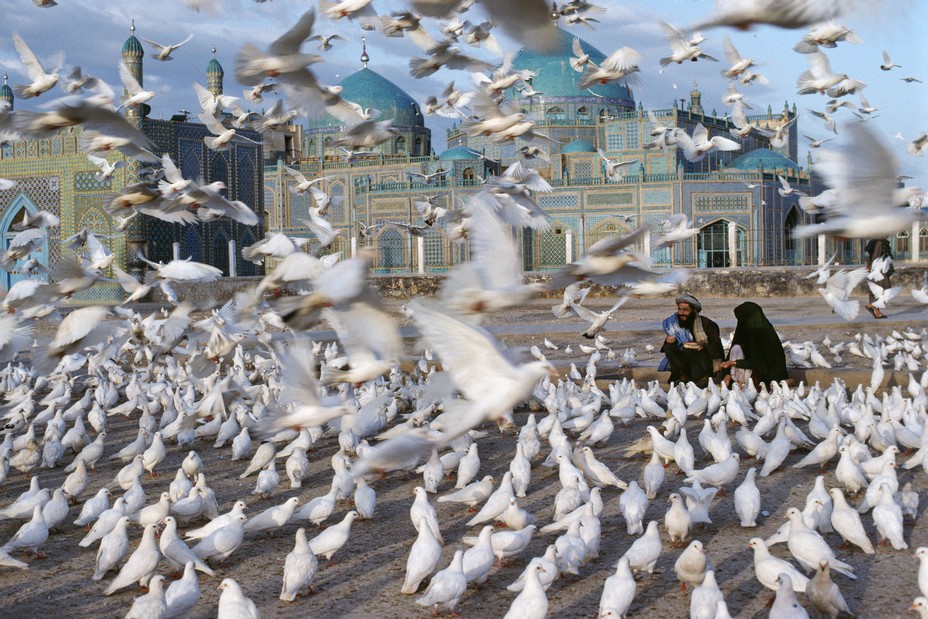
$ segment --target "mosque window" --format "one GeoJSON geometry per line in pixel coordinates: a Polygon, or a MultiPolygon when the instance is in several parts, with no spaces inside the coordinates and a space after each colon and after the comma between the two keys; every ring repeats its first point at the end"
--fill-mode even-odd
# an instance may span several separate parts
{"type": "Polygon", "coordinates": [[[407,149],[406,138],[403,136],[398,136],[395,140],[395,153],[406,153],[407,149]]]}
{"type": "Polygon", "coordinates": [[[624,143],[624,137],[622,133],[618,132],[614,132],[612,133],[608,133],[606,137],[607,141],[607,150],[612,151],[622,150],[625,148],[624,143]]]}
{"type": "Polygon", "coordinates": [[[928,228],[921,228],[919,232],[919,252],[921,256],[928,252],[928,228]]]}
{"type": "Polygon", "coordinates": [[[229,240],[224,233],[220,233],[213,238],[213,260],[212,265],[220,269],[223,276],[229,276],[229,240]]]}
{"type": "Polygon", "coordinates": [[[590,112],[588,108],[584,106],[577,109],[576,114],[577,120],[582,121],[590,121],[590,112]]]}
{"type": "MultiPolygon", "coordinates": [[[[702,268],[725,268],[731,265],[728,238],[728,232],[729,222],[725,220],[719,220],[702,228],[697,238],[698,266],[702,268]]],[[[737,264],[743,264],[744,246],[745,241],[743,228],[738,227],[736,232],[737,264]]]]}
{"type": "Polygon", "coordinates": [[[899,259],[907,258],[910,250],[910,236],[908,231],[903,230],[896,234],[896,241],[895,243],[896,247],[894,253],[899,259]]]}
{"type": "Polygon", "coordinates": [[[464,181],[473,181],[475,178],[475,173],[473,169],[469,167],[464,169],[462,173],[462,177],[464,181]]]}
{"type": "Polygon", "coordinates": [[[343,184],[339,183],[331,183],[327,189],[331,199],[329,210],[329,220],[333,222],[342,222],[345,218],[345,205],[344,201],[345,189],[343,184]]]}
{"type": "Polygon", "coordinates": [[[422,147],[422,137],[417,137],[414,142],[413,156],[420,156],[423,154],[422,147]]]}
{"type": "Polygon", "coordinates": [[[553,106],[545,112],[545,116],[546,120],[553,121],[561,121],[566,120],[566,113],[561,107],[557,106],[553,106]]]}
{"type": "Polygon", "coordinates": [[[432,270],[440,269],[446,266],[448,262],[446,255],[446,248],[445,235],[440,227],[432,227],[426,235],[424,239],[424,258],[425,266],[432,270]]]}
{"type": "Polygon", "coordinates": [[[636,149],[640,148],[641,135],[640,125],[637,121],[626,122],[625,132],[626,144],[626,149],[636,149]]]}
{"type": "Polygon", "coordinates": [[[408,268],[406,264],[405,251],[406,242],[401,233],[394,227],[388,227],[378,236],[377,243],[377,253],[378,257],[377,261],[379,268],[387,270],[400,270],[408,268]]]}

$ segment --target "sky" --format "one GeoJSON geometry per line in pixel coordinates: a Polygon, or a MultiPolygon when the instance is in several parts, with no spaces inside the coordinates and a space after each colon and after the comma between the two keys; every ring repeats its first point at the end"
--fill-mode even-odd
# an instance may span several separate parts
{"type": "MultiPolygon", "coordinates": [[[[242,44],[250,42],[264,48],[316,3],[309,0],[216,0],[220,5],[213,11],[193,12],[180,0],[60,0],[55,8],[38,8],[32,0],[3,0],[4,18],[0,23],[0,71],[10,74],[10,84],[24,81],[25,74],[12,43],[11,33],[18,32],[47,68],[63,62],[66,69],[75,66],[118,86],[117,64],[132,19],[136,20],[136,36],[165,44],[178,43],[192,33],[194,39],[173,53],[175,60],[161,63],[147,56],[144,62],[144,87],[158,94],[150,102],[153,117],[169,117],[181,109],[197,111],[192,82],[205,83],[205,68],[214,45],[225,72],[225,94],[240,95],[243,88],[234,81],[235,58],[242,44]]],[[[770,84],[738,87],[759,112],[770,105],[778,112],[786,100],[800,111],[800,132],[818,139],[837,138],[825,148],[842,142],[841,122],[857,121],[845,108],[836,111],[839,135],[832,135],[808,110],[824,111],[825,95],[796,95],[796,77],[809,66],[805,57],[791,49],[806,31],[759,26],[745,32],[724,28],[702,32],[708,40],[699,47],[721,61],[672,64],[662,69],[658,60],[670,50],[657,21],[664,20],[682,29],[704,19],[714,11],[712,0],[638,0],[599,2],[607,10],[591,28],[561,25],[607,55],[623,45],[642,52],[640,83],[633,87],[633,96],[647,108],[665,108],[688,95],[695,81],[703,95],[703,108],[725,114],[721,96],[728,83],[719,73],[726,65],[722,44],[727,33],[743,57],[752,57],[760,65],[755,69],[770,80],[770,84]]],[[[864,39],[861,45],[843,43],[826,51],[834,71],[847,74],[868,84],[863,95],[878,109],[869,125],[897,158],[899,173],[915,177],[909,182],[928,190],[928,156],[914,157],[905,151],[905,144],[928,130],[928,56],[924,44],[924,24],[928,22],[928,2],[921,0],[858,0],[859,8],[838,20],[864,39]],[[903,68],[880,71],[883,49],[903,68]],[[914,76],[924,83],[904,83],[905,76],[914,76]]],[[[394,82],[421,103],[430,94],[438,95],[448,81],[469,84],[467,73],[445,69],[420,81],[409,76],[408,61],[412,55],[425,56],[411,42],[372,32],[362,33],[356,22],[318,18],[313,32],[345,36],[314,69],[322,83],[333,84],[360,68],[360,36],[365,33],[371,68],[394,82]]],[[[433,146],[439,153],[444,147],[444,130],[450,122],[433,116],[425,121],[433,130],[433,146]]],[[[380,14],[406,8],[399,0],[373,0],[373,5],[380,14]]],[[[52,92],[32,101],[17,101],[17,109],[36,109],[52,92]]],[[[522,44],[497,33],[504,50],[518,50],[522,44]]],[[[485,19],[477,6],[461,17],[477,23],[485,19]]],[[[490,62],[496,60],[487,50],[468,48],[475,55],[490,62]]],[[[438,21],[424,20],[425,27],[437,38],[438,21]]],[[[805,164],[806,140],[800,137],[801,166],[805,164]]],[[[303,51],[317,52],[315,42],[308,42],[303,51]]],[[[264,98],[266,108],[273,104],[273,96],[264,98]]]]}

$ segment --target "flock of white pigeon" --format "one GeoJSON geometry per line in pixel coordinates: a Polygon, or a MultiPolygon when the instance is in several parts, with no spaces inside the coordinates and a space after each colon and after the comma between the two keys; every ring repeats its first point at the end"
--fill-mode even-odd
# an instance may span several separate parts
{"type": "MultiPolygon", "coordinates": [[[[493,580],[495,564],[525,562],[505,616],[527,619],[549,615],[548,591],[569,591],[573,580],[600,559],[616,566],[602,587],[599,617],[625,617],[658,564],[670,566],[665,545],[687,544],[670,568],[689,593],[690,616],[705,618],[730,616],[708,544],[695,537],[727,524],[724,491],[732,488],[737,527],[754,528],[765,514],[756,479],[776,475],[794,450],[809,451],[791,467],[836,465],[833,476],[819,476],[804,502],[788,506],[786,523],[769,537],[749,537],[756,581],[776,593],[770,617],[807,617],[806,605],[831,618],[849,610],[840,588],[865,567],[871,583],[881,582],[872,563],[873,535],[896,550],[907,549],[904,516],[918,516],[918,492],[897,477],[896,458],[906,449],[905,469],[928,469],[925,425],[928,373],[917,379],[928,335],[911,330],[886,339],[864,336],[846,347],[874,360],[871,387],[775,385],[769,390],[612,382],[604,392],[595,378],[603,353],[594,347],[584,372],[562,380],[542,353],[527,362],[508,355],[479,323],[487,313],[518,307],[539,291],[524,281],[509,226],[544,227],[546,217],[532,197],[547,185],[537,172],[519,162],[488,183],[463,207],[457,234],[471,243],[474,259],[451,272],[438,300],[414,299],[405,308],[426,346],[410,360],[397,324],[370,285],[368,254],[334,263],[317,257],[333,239],[319,195],[311,219],[320,227],[312,254],[300,250],[304,240],[273,236],[246,251],[249,259],[275,258],[277,264],[256,288],[194,321],[195,307],[176,298],[172,282],[207,282],[220,276],[215,268],[183,259],[154,265],[145,284],[113,268],[135,301],[159,284],[175,308],[145,316],[121,307],[84,306],[65,315],[47,346],[31,346],[34,319],[54,317],[67,298],[100,282],[114,255],[84,231],[65,241],[83,257],[58,265],[51,281],[23,279],[3,297],[0,336],[5,423],[0,455],[4,503],[0,519],[21,524],[2,547],[1,566],[28,569],[14,554],[65,553],[55,539],[85,525],[82,561],[95,582],[87,596],[123,594],[128,618],[162,618],[201,612],[201,578],[219,579],[247,538],[295,533],[295,546],[283,561],[268,561],[259,584],[220,580],[219,617],[258,617],[248,589],[279,578],[281,601],[292,602],[331,568],[318,562],[352,550],[352,526],[378,526],[378,488],[404,474],[422,474],[422,484],[408,497],[411,540],[401,593],[417,596],[394,604],[414,615],[414,603],[435,611],[467,610],[468,587],[493,580]],[[649,463],[624,482],[599,454],[619,442],[615,421],[625,424],[659,423],[626,453],[650,453],[649,463]],[[242,501],[252,483],[228,481],[222,500],[212,486],[230,469],[226,459],[249,461],[239,479],[258,475],[252,494],[264,510],[242,501]],[[495,423],[513,460],[482,463],[478,449],[495,423]],[[602,542],[623,535],[610,518],[620,512],[630,543],[622,555],[599,557],[602,542]],[[891,354],[894,367],[912,372],[908,386],[878,392],[891,354]],[[285,492],[277,461],[282,460],[290,489],[312,476],[326,479],[322,493],[285,492]],[[300,335],[324,323],[335,329],[341,346],[308,341],[300,335]],[[465,522],[474,535],[445,539],[465,505],[477,513],[465,522]],[[675,491],[665,486],[665,466],[674,461],[686,483],[675,491]],[[557,487],[537,487],[542,465],[557,468],[557,487]],[[112,480],[92,475],[98,464],[124,463],[112,480]],[[553,503],[530,512],[520,505],[553,493],[553,503]],[[28,488],[14,498],[15,472],[32,476],[28,488]],[[556,535],[542,554],[531,558],[541,535],[556,535]],[[665,495],[670,506],[658,521],[654,503],[665,495]],[[149,590],[131,601],[124,591],[137,584],[149,590]],[[162,464],[187,454],[173,476],[162,464]],[[742,471],[741,458],[756,457],[759,466],[742,471]],[[861,549],[836,553],[839,538],[861,549]],[[444,480],[450,473],[457,479],[452,493],[444,480]],[[698,451],[688,440],[698,425],[698,451]],[[527,403],[545,416],[523,413],[527,403]],[[618,505],[605,502],[614,487],[618,505]],[[183,571],[170,583],[163,573],[183,571]]],[[[251,209],[180,176],[169,157],[152,156],[148,139],[119,115],[111,89],[93,82],[40,112],[0,110],[0,133],[35,138],[71,125],[84,127],[88,152],[118,148],[131,157],[161,162],[161,172],[112,196],[106,208],[123,226],[138,213],[187,224],[223,216],[252,221],[251,209]]],[[[897,208],[895,169],[887,152],[862,124],[847,130],[873,156],[874,171],[850,166],[851,147],[823,158],[822,171],[834,194],[816,205],[826,219],[807,230],[853,237],[885,236],[910,224],[920,212],[897,208]]],[[[552,288],[566,287],[563,310],[591,318],[585,335],[594,339],[629,295],[658,295],[676,289],[682,275],[653,271],[647,259],[629,249],[651,231],[643,227],[630,235],[605,239],[551,278],[552,288]],[[625,288],[617,304],[601,315],[579,309],[585,280],[625,288]]],[[[272,75],[297,110],[326,110],[354,123],[342,146],[370,149],[390,136],[392,127],[320,83],[309,67],[322,58],[300,52],[316,20],[311,10],[265,51],[244,45],[236,71],[239,81],[258,90],[272,75]]],[[[850,2],[744,0],[730,3],[701,28],[767,23],[796,29],[837,17],[850,2]]],[[[506,61],[471,97],[467,130],[506,140],[539,138],[532,123],[499,97],[516,82],[506,61]]],[[[429,56],[409,63],[416,77],[447,68],[490,69],[453,46],[463,27],[439,42],[423,37],[417,16],[377,20],[388,37],[413,31],[429,56]]],[[[839,97],[860,91],[861,83],[830,71],[821,51],[849,35],[803,39],[812,68],[800,88],[839,97]]],[[[519,9],[520,19],[500,22],[514,38],[544,40],[550,8],[538,2],[481,3],[495,19],[519,9]]],[[[21,231],[2,258],[7,269],[28,262],[57,219],[44,212],[18,223],[21,231]]],[[[681,147],[691,161],[738,143],[700,130],[693,137],[655,123],[655,147],[681,147]]],[[[575,59],[591,83],[630,77],[641,55],[624,47],[600,67],[575,59]]],[[[848,291],[868,274],[844,271],[824,280],[823,296],[842,317],[856,316],[848,291]]],[[[34,81],[17,92],[38,97],[56,84],[18,36],[13,40],[34,81]]],[[[227,148],[237,134],[214,115],[227,103],[202,99],[203,121],[212,131],[209,148],[227,148]]],[[[319,3],[329,18],[373,19],[371,0],[319,3]]],[[[663,63],[705,58],[694,41],[667,26],[673,52],[663,63]]],[[[416,0],[411,5],[428,16],[446,16],[472,3],[416,0]]],[[[589,25],[597,7],[575,0],[559,9],[568,20],[589,25]]],[[[793,363],[829,364],[813,345],[786,345],[793,363]]],[[[657,245],[676,243],[696,233],[677,216],[657,245]]],[[[928,549],[919,549],[918,589],[928,596],[928,549]]],[[[128,106],[143,104],[150,93],[134,92],[124,70],[128,106]]],[[[728,75],[746,84],[759,79],[745,64],[728,75]]],[[[488,46],[489,28],[473,27],[466,36],[488,46]]],[[[928,599],[917,597],[911,607],[928,617],[928,599]]],[[[301,192],[315,182],[292,174],[301,192]]]]}

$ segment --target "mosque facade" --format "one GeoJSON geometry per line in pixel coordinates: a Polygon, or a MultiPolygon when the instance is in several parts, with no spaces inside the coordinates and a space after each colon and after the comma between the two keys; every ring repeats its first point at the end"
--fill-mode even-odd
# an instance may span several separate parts
{"type": "MultiPolygon", "coordinates": [[[[50,268],[67,256],[81,253],[62,245],[62,240],[84,229],[94,233],[116,256],[115,264],[138,276],[143,274],[145,266],[136,256],[140,252],[155,262],[187,257],[221,268],[224,274],[253,275],[262,273],[261,268],[245,261],[230,259],[231,253],[263,237],[263,221],[256,226],[245,226],[227,218],[183,226],[145,216],[135,217],[124,233],[116,230],[117,222],[103,210],[104,200],[144,177],[147,167],[115,151],[106,157],[111,163],[122,159],[127,165],[119,169],[109,181],[101,183],[93,178],[98,169],[88,161],[82,142],[83,132],[80,126],[61,130],[51,138],[13,141],[0,145],[0,177],[16,181],[14,188],[0,192],[0,235],[3,251],[16,234],[10,227],[27,212],[48,211],[60,217],[60,226],[49,229],[38,258],[50,268]]],[[[227,152],[212,152],[206,146],[202,139],[210,134],[203,124],[188,122],[184,113],[167,120],[149,117],[149,107],[127,108],[126,119],[137,126],[155,144],[155,155],[168,153],[186,178],[205,183],[223,181],[227,187],[225,194],[230,200],[240,200],[253,207],[259,217],[263,212],[263,153],[261,145],[246,143],[233,145],[227,152]]],[[[132,33],[122,46],[122,59],[139,82],[143,82],[143,47],[135,36],[133,23],[132,33]]],[[[117,284],[102,282],[75,296],[78,301],[102,301],[121,300],[126,295],[117,284]]],[[[207,65],[206,78],[208,89],[216,95],[223,91],[223,69],[213,57],[207,65]]],[[[0,287],[7,288],[23,276],[14,271],[5,275],[0,287]]],[[[0,98],[15,106],[12,91],[6,83],[0,90],[0,98]]],[[[258,133],[244,132],[247,137],[260,141],[258,133]]]]}
{"type": "MultiPolygon", "coordinates": [[[[626,233],[645,223],[657,227],[672,214],[684,213],[701,232],[691,240],[661,250],[644,247],[658,266],[720,267],[812,264],[820,249],[815,241],[793,241],[792,229],[812,219],[799,208],[797,196],[780,196],[778,174],[802,191],[815,192],[810,160],[803,167],[797,162],[798,123],[793,121],[785,132],[789,141],[778,149],[756,131],[741,141],[741,152],[714,152],[699,162],[688,162],[679,149],[648,149],[653,127],[647,111],[634,99],[630,88],[618,82],[580,89],[580,75],[569,65],[573,35],[559,29],[559,45],[545,53],[522,50],[512,64],[535,72],[528,89],[508,91],[507,96],[535,121],[535,131],[551,139],[536,142],[551,158],[524,161],[547,179],[554,191],[536,194],[536,201],[551,218],[548,230],[516,230],[525,271],[557,269],[606,236],[626,233]],[[636,161],[620,180],[607,179],[598,150],[613,160],[636,161]]],[[[330,250],[350,257],[361,245],[373,249],[376,273],[441,272],[467,258],[467,248],[449,238],[450,217],[431,225],[422,240],[412,237],[403,226],[423,223],[413,203],[424,195],[437,196],[432,203],[456,211],[487,179],[518,159],[523,141],[498,144],[489,137],[469,135],[459,124],[446,131],[447,150],[430,155],[431,135],[416,101],[373,69],[365,49],[360,70],[342,80],[344,98],[381,111],[380,120],[392,119],[399,132],[395,139],[348,161],[334,145],[344,128],[334,118],[312,119],[303,131],[299,158],[271,163],[264,171],[264,218],[268,229],[299,236],[311,235],[303,223],[312,198],[290,192],[285,165],[299,170],[308,178],[327,177],[320,186],[330,194],[344,198],[341,205],[330,209],[329,222],[342,233],[330,250]],[[446,178],[426,185],[410,178],[407,173],[430,174],[446,170],[446,178]]],[[[730,136],[731,122],[706,108],[696,85],[688,98],[651,112],[661,123],[691,132],[700,123],[713,135],[730,136]]],[[[782,107],[747,117],[750,122],[765,129],[796,118],[796,107],[782,107]]],[[[859,244],[828,241],[849,262],[859,262],[859,244]]],[[[580,41],[595,62],[605,57],[600,51],[580,41]]]]}

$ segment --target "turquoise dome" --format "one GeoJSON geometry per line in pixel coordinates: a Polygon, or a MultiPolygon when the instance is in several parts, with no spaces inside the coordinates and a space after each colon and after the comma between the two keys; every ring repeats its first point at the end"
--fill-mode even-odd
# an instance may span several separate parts
{"type": "MultiPolygon", "coordinates": [[[[404,91],[390,81],[369,68],[364,68],[342,79],[340,84],[343,89],[341,95],[344,99],[358,104],[363,108],[371,108],[381,111],[376,121],[392,119],[394,127],[424,127],[424,119],[418,103],[404,91]]],[[[337,126],[342,124],[341,121],[326,115],[316,126],[337,126]]]]}
{"type": "Polygon", "coordinates": [[[744,154],[732,160],[727,167],[743,170],[755,170],[762,168],[766,170],[781,169],[788,169],[799,170],[799,165],[787,157],[775,151],[765,148],[759,148],[744,154]]]}
{"type": "Polygon", "coordinates": [[[443,152],[439,156],[439,160],[477,160],[481,158],[481,154],[473,149],[466,146],[460,145],[449,149],[443,152]]]}
{"type": "Polygon", "coordinates": [[[207,66],[206,71],[207,76],[212,75],[224,76],[224,71],[221,65],[215,58],[211,58],[207,66]]]}
{"type": "Polygon", "coordinates": [[[144,50],[139,40],[133,34],[124,42],[122,49],[122,56],[125,58],[142,58],[144,55],[144,50]]]}
{"type": "Polygon", "coordinates": [[[14,99],[14,94],[12,90],[7,83],[7,77],[8,76],[4,75],[4,82],[2,87],[0,87],[0,101],[5,101],[12,104],[14,99]]]}
{"type": "MultiPolygon", "coordinates": [[[[527,69],[536,72],[531,84],[533,89],[542,94],[533,98],[537,101],[541,98],[591,96],[590,92],[578,86],[582,73],[576,71],[569,65],[569,59],[573,56],[572,45],[575,36],[557,27],[556,41],[550,50],[540,52],[525,48],[521,49],[513,61],[513,66],[517,69],[527,69]]],[[[599,96],[608,99],[618,99],[627,101],[633,107],[632,94],[628,87],[618,82],[610,82],[603,85],[598,85],[592,89],[599,96]]],[[[580,38],[583,49],[593,62],[600,63],[607,57],[602,52],[580,38]]]]}
{"type": "Polygon", "coordinates": [[[596,152],[596,148],[592,141],[587,139],[576,139],[565,145],[561,150],[561,154],[580,153],[585,153],[596,152]]]}

